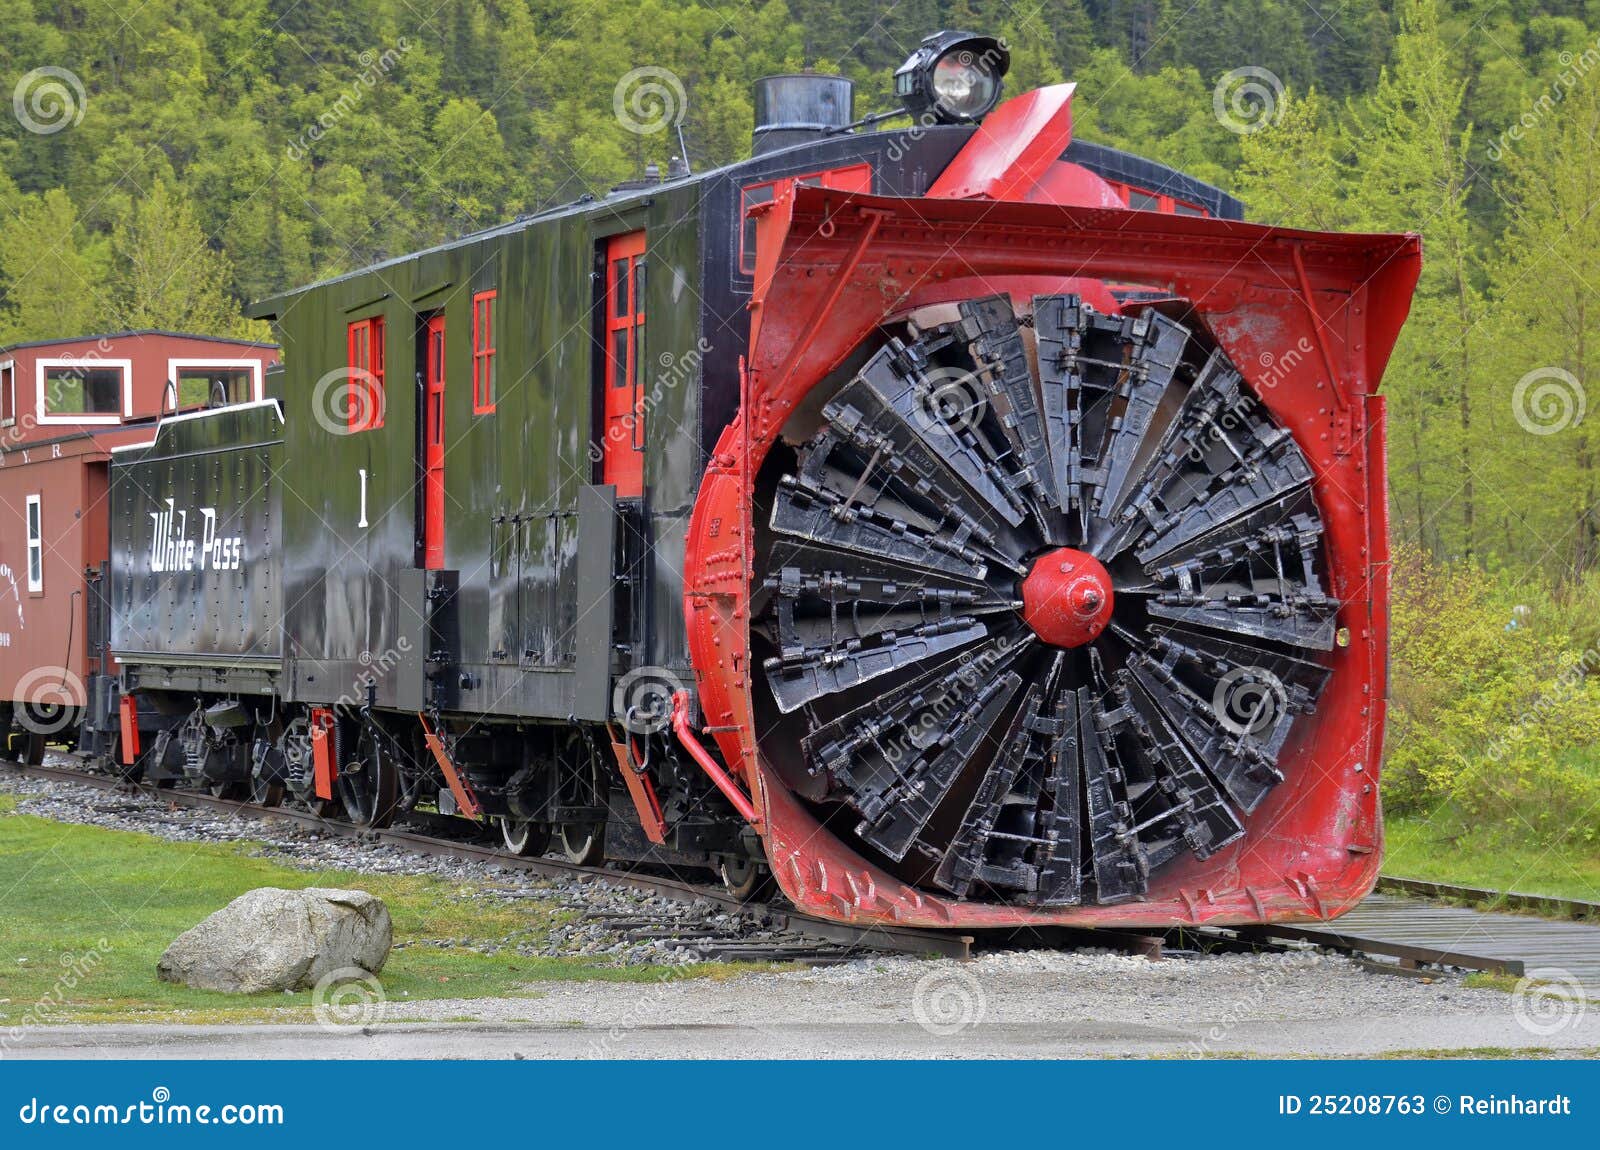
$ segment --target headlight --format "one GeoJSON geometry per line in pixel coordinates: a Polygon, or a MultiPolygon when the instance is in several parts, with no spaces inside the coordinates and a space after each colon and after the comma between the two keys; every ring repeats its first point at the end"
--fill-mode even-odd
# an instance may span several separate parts
{"type": "Polygon", "coordinates": [[[996,38],[946,31],[928,37],[895,74],[895,93],[913,115],[929,114],[941,123],[968,123],[980,120],[997,104],[1002,92],[1002,79],[1009,67],[1009,52],[996,38]]]}

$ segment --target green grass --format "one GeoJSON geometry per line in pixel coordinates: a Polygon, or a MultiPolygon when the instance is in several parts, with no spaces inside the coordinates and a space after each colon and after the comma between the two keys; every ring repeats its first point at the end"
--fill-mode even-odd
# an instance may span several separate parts
{"type": "Polygon", "coordinates": [[[1383,869],[1386,874],[1462,885],[1600,902],[1600,846],[1532,846],[1507,828],[1476,826],[1445,813],[1430,819],[1390,816],[1386,821],[1386,854],[1383,869]]]}
{"type": "Polygon", "coordinates": [[[310,1018],[311,992],[242,996],[198,991],[157,980],[158,957],[176,936],[240,894],[257,887],[357,886],[385,899],[393,920],[397,948],[380,976],[390,1002],[436,998],[537,997],[538,983],[559,980],[655,981],[667,977],[722,977],[763,966],[710,964],[686,969],[645,966],[607,967],[597,958],[522,957],[510,949],[488,956],[468,948],[473,943],[540,944],[553,924],[573,912],[528,898],[512,902],[471,897],[483,889],[426,876],[391,876],[292,869],[252,854],[253,845],[176,843],[136,833],[64,824],[15,813],[15,799],[0,794],[0,1038],[12,1027],[39,1020],[45,1003],[50,1021],[284,1021],[310,1018]],[[417,945],[446,939],[450,946],[417,945]]]}

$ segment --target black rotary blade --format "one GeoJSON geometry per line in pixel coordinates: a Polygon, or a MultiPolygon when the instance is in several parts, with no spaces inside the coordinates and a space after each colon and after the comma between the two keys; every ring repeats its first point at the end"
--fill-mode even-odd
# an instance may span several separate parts
{"type": "Polygon", "coordinates": [[[1249,835],[1249,817],[1285,775],[1283,759],[1295,721],[1314,711],[1330,672],[1312,656],[1335,644],[1340,606],[1324,586],[1323,529],[1306,457],[1220,351],[1154,307],[1104,315],[1071,294],[1035,298],[1030,323],[1000,296],[920,312],[807,408],[816,424],[794,429],[793,466],[766,474],[769,503],[751,609],[773,734],[792,749],[782,776],[838,832],[905,882],[950,897],[1049,908],[1144,899],[1165,866],[1212,858],[1249,835]],[[1054,574],[1091,568],[1058,549],[1084,549],[1112,595],[1111,624],[1058,627],[1073,583],[1054,574]],[[1052,647],[1029,628],[1027,619],[1064,646],[1052,647]],[[1048,579],[1027,579],[1046,556],[1048,579]]]}

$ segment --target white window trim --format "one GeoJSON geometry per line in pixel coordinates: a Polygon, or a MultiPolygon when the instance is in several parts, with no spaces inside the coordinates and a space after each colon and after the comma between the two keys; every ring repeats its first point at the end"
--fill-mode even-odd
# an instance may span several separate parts
{"type": "Polygon", "coordinates": [[[132,416],[132,361],[128,359],[61,358],[36,360],[36,413],[40,425],[115,425],[132,416]],[[47,413],[45,401],[46,375],[51,368],[80,368],[88,370],[99,368],[120,368],[122,372],[122,411],[120,415],[102,414],[77,414],[51,415],[47,413]]]}
{"type": "Polygon", "coordinates": [[[26,496],[25,521],[25,532],[27,536],[26,574],[27,588],[30,593],[41,593],[43,589],[43,528],[41,495],[34,494],[26,496]],[[37,517],[39,532],[36,539],[32,532],[32,524],[35,518],[33,511],[38,508],[37,517]],[[33,556],[36,549],[38,553],[38,578],[34,578],[34,569],[33,556]]]}
{"type": "MultiPolygon", "coordinates": [[[[16,422],[17,414],[15,380],[15,359],[0,361],[0,382],[3,382],[5,373],[8,369],[11,373],[10,388],[11,386],[10,403],[11,416],[7,418],[0,418],[0,427],[11,426],[16,422]]],[[[4,404],[0,402],[0,410],[4,410],[4,404]]]]}
{"type": "Polygon", "coordinates": [[[168,382],[176,382],[178,369],[202,367],[207,368],[225,368],[229,369],[248,368],[252,370],[252,391],[251,402],[260,402],[263,398],[263,366],[259,359],[240,358],[236,359],[220,358],[169,358],[167,362],[167,368],[163,386],[168,382]]]}

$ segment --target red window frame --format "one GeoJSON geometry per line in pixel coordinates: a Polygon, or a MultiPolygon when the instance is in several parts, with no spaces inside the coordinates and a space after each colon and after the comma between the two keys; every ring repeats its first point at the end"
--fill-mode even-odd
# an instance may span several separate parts
{"type": "Polygon", "coordinates": [[[744,186],[741,191],[741,220],[738,258],[740,275],[754,275],[756,258],[754,221],[748,217],[749,209],[756,204],[775,200],[796,184],[815,181],[825,188],[868,193],[872,192],[872,169],[870,164],[862,163],[759,182],[744,186]]]}
{"type": "Polygon", "coordinates": [[[7,362],[4,366],[0,366],[0,427],[9,426],[15,422],[16,415],[15,406],[15,369],[14,362],[7,362]]]}
{"type": "Polygon", "coordinates": [[[384,377],[385,346],[385,323],[381,315],[349,323],[347,330],[347,345],[349,373],[347,395],[348,432],[354,433],[381,428],[384,424],[386,393],[384,377]]]}
{"type": "Polygon", "coordinates": [[[1130,210],[1144,210],[1167,214],[1178,214],[1208,218],[1211,213],[1202,207],[1165,194],[1161,194],[1115,181],[1108,181],[1109,185],[1130,210]],[[1153,201],[1153,206],[1149,205],[1134,206],[1133,199],[1136,194],[1153,201]]]}
{"type": "Polygon", "coordinates": [[[492,414],[496,408],[496,392],[494,318],[497,290],[478,292],[472,298],[473,314],[473,414],[492,414]]]}

